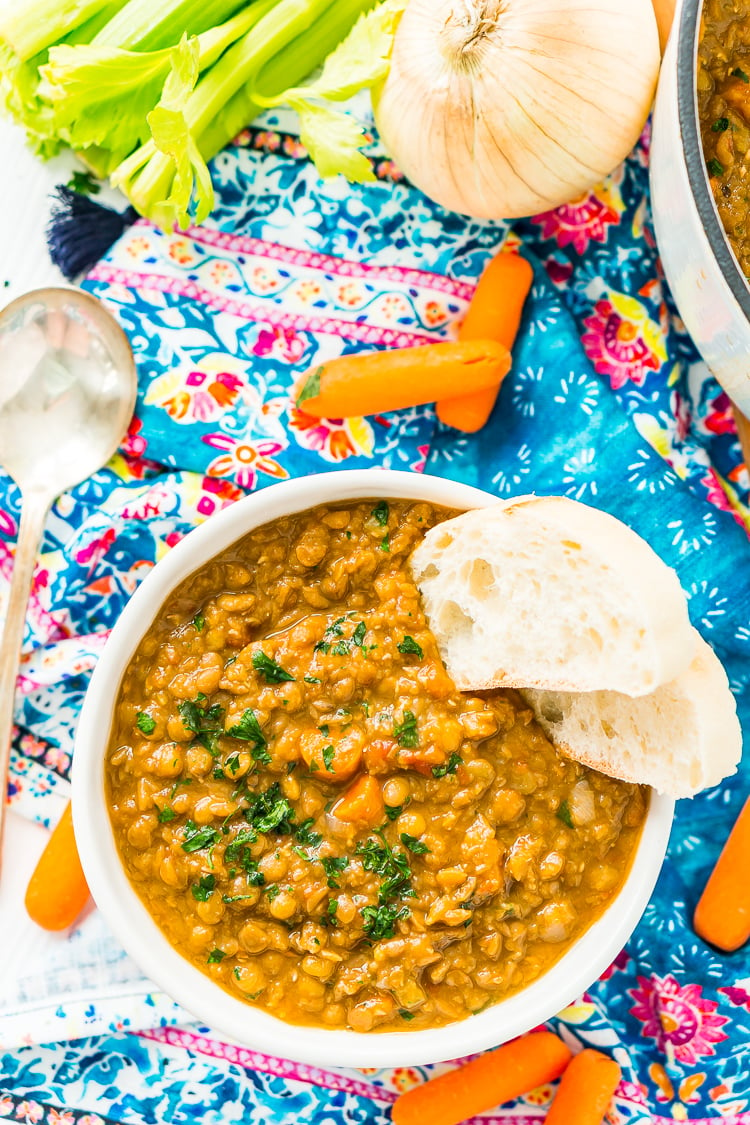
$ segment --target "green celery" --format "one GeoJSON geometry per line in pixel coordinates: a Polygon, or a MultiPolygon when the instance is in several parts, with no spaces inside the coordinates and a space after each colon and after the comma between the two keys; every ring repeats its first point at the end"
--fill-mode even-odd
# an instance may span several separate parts
{"type": "Polygon", "coordinates": [[[126,0],[35,0],[30,4],[26,0],[5,12],[0,22],[0,41],[5,42],[18,60],[25,61],[31,59],[50,46],[64,39],[72,32],[104,12],[109,21],[123,5],[126,0]]]}
{"type": "MultiPolygon", "coordinates": [[[[42,94],[53,108],[54,127],[74,149],[82,149],[92,145],[106,147],[114,167],[150,136],[146,116],[158,103],[173,60],[173,48],[147,52],[136,52],[90,45],[60,46],[50,49],[48,64],[42,67],[42,94]]],[[[257,20],[251,5],[224,23],[197,36],[198,72],[209,68],[229,46],[244,34],[257,20]]]]}
{"type": "Polygon", "coordinates": [[[196,35],[224,22],[246,7],[246,0],[157,0],[127,0],[126,4],[96,36],[92,42],[97,47],[117,47],[130,50],[151,51],[176,45],[183,34],[196,35]]]}
{"type": "MultiPolygon", "coordinates": [[[[148,144],[116,170],[111,180],[125,190],[137,210],[168,229],[177,221],[184,229],[191,221],[202,222],[213,206],[213,190],[206,190],[207,178],[203,150],[194,142],[223,114],[228,102],[246,85],[252,86],[273,59],[282,55],[285,71],[281,84],[288,84],[291,73],[289,67],[289,52],[298,46],[303,55],[306,74],[322,61],[322,56],[313,57],[306,45],[321,24],[335,24],[341,36],[370,4],[363,0],[279,0],[271,11],[246,35],[229,49],[209,72],[204,74],[188,100],[182,115],[184,124],[182,142],[185,149],[190,148],[191,157],[194,217],[186,204],[186,182],[183,175],[175,179],[172,189],[164,198],[163,187],[167,174],[162,160],[151,161],[148,144]]],[[[171,120],[168,141],[157,138],[157,147],[176,162],[177,137],[171,120]]]]}

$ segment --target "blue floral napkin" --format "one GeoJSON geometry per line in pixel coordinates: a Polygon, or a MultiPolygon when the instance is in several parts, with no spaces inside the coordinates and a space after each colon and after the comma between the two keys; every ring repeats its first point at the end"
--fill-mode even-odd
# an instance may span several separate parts
{"type": "MultiPolygon", "coordinates": [[[[74,729],[88,676],[111,626],[142,576],[190,528],[244,493],[290,476],[355,467],[398,467],[464,480],[502,496],[532,491],[569,495],[612,512],[638,530],[679,574],[694,622],[726,664],[746,731],[750,729],[750,592],[742,577],[749,563],[747,484],[728,401],[697,358],[664,289],[651,231],[647,189],[648,133],[626,164],[590,195],[554,212],[518,224],[482,223],[445,213],[420,195],[374,147],[375,185],[320,182],[286,119],[271,116],[213,161],[219,207],[201,229],[167,235],[139,221],[93,271],[85,285],[116,313],[132,341],[141,378],[137,413],[121,451],[106,468],[60,499],[51,513],[30,610],[17,707],[11,797],[19,812],[48,824],[56,819],[67,796],[74,729]],[[313,361],[352,351],[452,338],[486,261],[501,247],[530,257],[536,277],[513,361],[492,419],[473,437],[442,427],[429,407],[364,419],[320,422],[295,409],[293,390],[300,375],[313,361]]],[[[426,1077],[429,1067],[374,1073],[316,1071],[230,1045],[189,1018],[143,979],[93,912],[49,958],[30,958],[0,1008],[0,1117],[53,1122],[228,1120],[344,1122],[381,1121],[396,1092],[426,1077]]],[[[720,957],[692,934],[692,907],[749,785],[748,765],[725,785],[679,805],[669,855],[651,904],[630,943],[602,979],[555,1023],[567,1040],[613,1051],[624,1070],[611,1121],[719,1121],[750,1124],[750,950],[720,957]]],[[[19,515],[19,493],[0,476],[0,603],[6,591],[19,515]]],[[[542,1117],[553,1091],[544,1088],[488,1119],[521,1125],[542,1117]]]]}

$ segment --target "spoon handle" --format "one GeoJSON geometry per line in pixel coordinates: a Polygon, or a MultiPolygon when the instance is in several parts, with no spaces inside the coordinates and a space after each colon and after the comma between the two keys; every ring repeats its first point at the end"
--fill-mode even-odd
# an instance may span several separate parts
{"type": "Polygon", "coordinates": [[[6,616],[0,644],[0,864],[2,860],[2,843],[8,802],[7,791],[16,681],[19,667],[27,606],[31,588],[38,547],[42,537],[46,518],[51,502],[47,495],[33,492],[24,496],[6,616]]]}

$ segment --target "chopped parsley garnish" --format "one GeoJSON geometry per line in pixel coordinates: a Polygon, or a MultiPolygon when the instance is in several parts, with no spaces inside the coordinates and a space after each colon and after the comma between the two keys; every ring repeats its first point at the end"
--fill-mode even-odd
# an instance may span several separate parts
{"type": "Polygon", "coordinates": [[[304,676],[304,682],[310,684],[321,684],[321,679],[317,677],[313,676],[304,676]]]}
{"type": "Polygon", "coordinates": [[[252,662],[254,669],[262,675],[268,683],[272,683],[293,682],[295,678],[274,660],[269,657],[262,651],[257,651],[252,658],[252,662]]]}
{"type": "Polygon", "coordinates": [[[416,716],[411,710],[405,710],[402,722],[394,727],[394,736],[400,745],[407,748],[417,748],[419,740],[416,716]]]}
{"type": "Polygon", "coordinates": [[[388,820],[392,821],[396,820],[406,806],[402,804],[397,806],[385,806],[385,814],[388,820]]]}
{"type": "Polygon", "coordinates": [[[321,862],[327,877],[327,886],[331,889],[339,889],[339,884],[337,879],[337,875],[347,868],[350,860],[346,857],[324,857],[321,862]]]}
{"type": "Polygon", "coordinates": [[[226,956],[225,952],[215,947],[209,954],[207,960],[207,964],[219,964],[226,956]]]}
{"type": "Polygon", "coordinates": [[[295,838],[299,844],[308,846],[315,847],[322,842],[322,835],[318,832],[311,829],[314,822],[314,817],[309,817],[298,826],[294,834],[295,838]]]}
{"type": "Polygon", "coordinates": [[[724,168],[718,159],[714,158],[708,161],[707,167],[710,173],[715,176],[721,176],[724,172],[724,168]]]}
{"type": "Polygon", "coordinates": [[[327,905],[327,914],[328,924],[332,926],[337,926],[337,917],[338,901],[335,899],[330,899],[327,905]]]}
{"type": "Polygon", "coordinates": [[[263,764],[271,763],[271,757],[267,751],[267,741],[263,733],[256,715],[252,709],[245,709],[239,722],[226,730],[228,736],[250,743],[250,751],[254,761],[263,764]]]}
{"type": "Polygon", "coordinates": [[[329,724],[325,723],[320,725],[318,729],[324,736],[324,737],[328,737],[330,733],[330,729],[329,724]]]}
{"type": "Polygon", "coordinates": [[[303,860],[309,863],[314,862],[314,857],[305,852],[303,848],[298,845],[294,845],[291,850],[303,860]]]}
{"type": "Polygon", "coordinates": [[[137,713],[136,723],[137,727],[144,735],[151,735],[156,728],[156,721],[147,713],[142,711],[137,713]]]}
{"type": "Polygon", "coordinates": [[[160,810],[158,814],[158,819],[160,823],[168,823],[175,819],[177,814],[174,809],[169,806],[166,806],[160,810]]]}
{"type": "Polygon", "coordinates": [[[276,884],[272,884],[267,887],[265,892],[269,901],[275,900],[281,892],[281,887],[277,882],[276,884]]]}
{"type": "Polygon", "coordinates": [[[225,774],[223,768],[219,766],[215,766],[213,770],[212,775],[213,779],[218,780],[224,779],[226,775],[225,774]]]}
{"type": "Polygon", "coordinates": [[[335,754],[335,750],[333,745],[329,745],[323,748],[322,753],[323,760],[326,771],[334,773],[335,771],[333,767],[333,761],[335,754]]]}
{"type": "Polygon", "coordinates": [[[205,626],[205,618],[203,614],[199,612],[194,616],[192,623],[198,632],[202,632],[202,631],[205,626]]]}
{"type": "Polygon", "coordinates": [[[196,901],[203,902],[207,901],[215,889],[216,880],[214,874],[208,874],[201,877],[198,883],[192,885],[191,890],[193,896],[196,901]]]}
{"type": "Polygon", "coordinates": [[[291,834],[294,826],[295,814],[286,797],[282,795],[278,781],[273,783],[268,789],[251,796],[251,807],[244,811],[244,817],[256,832],[260,834],[266,834],[272,832],[279,834],[291,834]]]}
{"type": "Polygon", "coordinates": [[[433,767],[432,773],[435,778],[443,778],[447,775],[455,774],[458,767],[462,762],[461,755],[454,751],[450,756],[447,763],[442,765],[433,767]]]}
{"type": "Polygon", "coordinates": [[[380,526],[383,527],[387,525],[389,517],[389,505],[385,500],[381,500],[372,511],[371,515],[380,526]]]}
{"type": "Polygon", "coordinates": [[[422,648],[410,635],[404,635],[403,640],[397,646],[398,651],[404,655],[415,655],[422,661],[424,654],[422,648]]]}
{"type": "Polygon", "coordinates": [[[559,806],[556,812],[557,817],[568,827],[571,829],[575,827],[572,817],[570,808],[567,800],[563,800],[559,806]]]}
{"type": "Polygon", "coordinates": [[[214,847],[220,839],[220,835],[217,830],[209,826],[198,827],[192,820],[187,820],[184,829],[184,840],[181,848],[187,853],[192,853],[202,849],[214,847]]]}
{"type": "Polygon", "coordinates": [[[246,875],[248,883],[252,886],[263,886],[265,883],[265,876],[259,869],[257,860],[253,859],[247,850],[244,850],[241,861],[243,869],[246,875]]]}
{"type": "Polygon", "coordinates": [[[215,704],[205,709],[201,705],[207,698],[200,692],[194,701],[184,700],[178,704],[178,710],[185,727],[192,732],[195,738],[214,756],[217,752],[217,742],[222,733],[221,722],[224,709],[220,704],[215,704]]]}
{"type": "Polygon", "coordinates": [[[384,552],[390,553],[390,546],[389,535],[386,535],[381,541],[379,545],[379,549],[384,552]]]}
{"type": "Polygon", "coordinates": [[[361,857],[365,870],[384,876],[379,891],[379,903],[384,904],[388,898],[400,896],[413,897],[414,893],[410,885],[411,873],[407,856],[403,853],[395,851],[388,843],[381,830],[374,831],[381,843],[371,838],[357,845],[356,854],[361,857]]]}
{"type": "Polygon", "coordinates": [[[252,898],[255,896],[249,895],[234,895],[232,896],[225,894],[222,897],[222,902],[228,904],[240,901],[244,901],[252,898]]]}
{"type": "Polygon", "coordinates": [[[406,906],[399,908],[393,905],[379,905],[378,907],[366,906],[362,909],[363,927],[365,934],[373,941],[395,937],[395,923],[399,920],[408,916],[409,912],[406,906]]]}
{"type": "Polygon", "coordinates": [[[343,656],[349,654],[353,647],[359,647],[365,650],[364,639],[366,632],[366,625],[364,621],[360,621],[354,629],[351,637],[347,639],[344,635],[343,625],[349,615],[337,618],[331,625],[326,628],[322,639],[315,644],[314,652],[320,651],[326,654],[339,655],[343,656]]]}
{"type": "Polygon", "coordinates": [[[718,117],[711,126],[712,131],[717,133],[720,132],[725,132],[729,127],[729,120],[725,117],[718,117]]]}
{"type": "Polygon", "coordinates": [[[311,371],[305,380],[296,401],[297,407],[301,407],[308,399],[317,397],[320,393],[321,376],[323,372],[323,366],[318,366],[311,371]]]}
{"type": "Polygon", "coordinates": [[[414,854],[424,854],[430,852],[430,848],[416,837],[405,832],[400,833],[400,840],[405,847],[414,854]]]}
{"type": "Polygon", "coordinates": [[[731,75],[740,79],[745,83],[750,83],[750,77],[741,68],[737,67],[731,71],[731,75]]]}
{"type": "Polygon", "coordinates": [[[225,848],[224,858],[226,862],[231,863],[240,858],[242,850],[247,845],[257,842],[258,835],[254,828],[249,827],[240,830],[230,844],[225,848]]]}
{"type": "Polygon", "coordinates": [[[399,1009],[399,1014],[401,1018],[407,1021],[410,1021],[414,1019],[416,1014],[405,1009],[399,1009]]]}
{"type": "Polygon", "coordinates": [[[227,757],[224,764],[224,771],[228,770],[234,777],[240,768],[240,763],[239,754],[236,752],[227,757]]]}

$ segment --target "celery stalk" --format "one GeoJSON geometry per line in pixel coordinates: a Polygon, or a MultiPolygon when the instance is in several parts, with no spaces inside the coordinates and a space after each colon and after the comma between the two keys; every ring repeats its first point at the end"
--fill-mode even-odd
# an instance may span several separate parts
{"type": "Polygon", "coordinates": [[[175,45],[184,33],[190,36],[198,34],[226,21],[246,6],[245,0],[158,0],[128,0],[125,5],[93,40],[93,46],[104,47],[117,47],[131,50],[150,51],[175,45]]]}
{"type": "MultiPolygon", "coordinates": [[[[209,160],[258,112],[259,106],[253,100],[252,91],[257,84],[271,95],[302,79],[314,69],[348,32],[361,14],[372,6],[373,0],[279,0],[272,9],[249,33],[222,56],[213,68],[202,76],[184,110],[186,134],[185,143],[197,136],[201,157],[209,160]]],[[[115,170],[111,181],[123,189],[139,212],[168,227],[176,218],[184,227],[191,219],[186,213],[169,207],[175,164],[150,141],[115,170]]],[[[196,221],[205,217],[213,201],[196,195],[196,221]]]]}
{"type": "Polygon", "coordinates": [[[26,0],[5,13],[0,23],[0,41],[4,41],[19,60],[24,61],[30,59],[104,11],[110,19],[124,4],[126,0],[34,0],[30,5],[26,0]]]}
{"type": "MultiPolygon", "coordinates": [[[[49,63],[42,67],[42,95],[52,107],[55,130],[76,149],[95,145],[109,149],[112,168],[150,136],[146,116],[158,103],[173,61],[173,48],[137,52],[78,43],[75,47],[62,45],[50,48],[49,63]]],[[[258,21],[257,4],[248,7],[224,23],[196,37],[199,72],[212,66],[224,51],[258,21]]]]}

